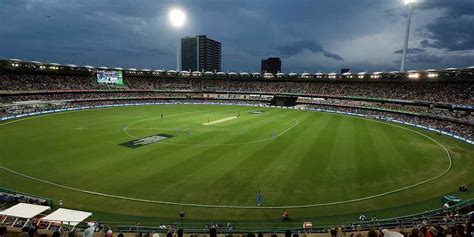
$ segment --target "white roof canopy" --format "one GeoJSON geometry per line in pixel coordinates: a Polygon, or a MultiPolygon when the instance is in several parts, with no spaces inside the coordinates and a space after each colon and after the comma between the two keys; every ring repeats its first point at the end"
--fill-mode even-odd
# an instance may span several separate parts
{"type": "Polygon", "coordinates": [[[92,213],[74,210],[68,209],[60,208],[58,209],[52,213],[40,219],[42,220],[52,222],[63,222],[63,224],[66,224],[71,226],[75,226],[89,217],[92,216],[92,213]]]}
{"type": "Polygon", "coordinates": [[[0,212],[0,216],[1,215],[16,217],[30,219],[38,215],[47,210],[48,210],[52,209],[48,206],[37,205],[24,203],[20,203],[18,204],[0,212]]]}

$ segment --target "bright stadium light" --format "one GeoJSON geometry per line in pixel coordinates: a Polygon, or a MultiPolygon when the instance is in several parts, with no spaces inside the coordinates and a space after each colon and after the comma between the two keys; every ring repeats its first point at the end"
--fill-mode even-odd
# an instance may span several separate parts
{"type": "Polygon", "coordinates": [[[405,36],[403,51],[401,65],[400,73],[405,71],[406,58],[407,54],[409,37],[411,21],[412,16],[413,12],[414,6],[413,6],[416,1],[417,0],[404,0],[405,4],[408,5],[409,9],[409,13],[408,18],[406,29],[405,36]]]}
{"type": "Polygon", "coordinates": [[[176,71],[180,73],[180,42],[178,33],[178,29],[182,27],[185,23],[186,17],[185,13],[181,10],[177,8],[174,8],[169,11],[168,15],[171,25],[176,29],[177,29],[176,33],[177,47],[176,71]]]}
{"type": "Polygon", "coordinates": [[[176,9],[171,9],[168,16],[172,26],[178,28],[183,26],[186,19],[186,17],[183,11],[179,9],[175,8],[176,9]]]}

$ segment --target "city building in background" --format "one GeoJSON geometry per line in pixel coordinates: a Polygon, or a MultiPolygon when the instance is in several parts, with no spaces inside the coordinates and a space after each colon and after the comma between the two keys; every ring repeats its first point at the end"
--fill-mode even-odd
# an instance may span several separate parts
{"type": "Polygon", "coordinates": [[[347,73],[351,72],[351,69],[347,68],[342,68],[340,71],[341,74],[347,73]]]}
{"type": "Polygon", "coordinates": [[[261,64],[261,72],[264,73],[266,72],[269,73],[275,74],[281,71],[281,62],[280,58],[276,57],[271,57],[267,59],[262,59],[261,64]]]}
{"type": "Polygon", "coordinates": [[[181,65],[182,70],[187,71],[221,71],[221,43],[215,40],[209,38],[205,35],[199,35],[192,37],[186,37],[181,39],[181,65]]]}

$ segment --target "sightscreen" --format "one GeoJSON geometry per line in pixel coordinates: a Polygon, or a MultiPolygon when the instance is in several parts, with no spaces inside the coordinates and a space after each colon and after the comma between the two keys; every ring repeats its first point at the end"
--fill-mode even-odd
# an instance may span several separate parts
{"type": "Polygon", "coordinates": [[[101,84],[106,84],[123,85],[123,78],[122,71],[108,70],[98,70],[97,73],[97,82],[101,84]]]}

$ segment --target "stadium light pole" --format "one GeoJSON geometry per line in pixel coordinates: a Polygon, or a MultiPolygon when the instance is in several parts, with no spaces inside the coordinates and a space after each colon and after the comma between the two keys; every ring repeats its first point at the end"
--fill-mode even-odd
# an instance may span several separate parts
{"type": "Polygon", "coordinates": [[[177,60],[176,71],[179,72],[180,70],[180,46],[179,37],[178,33],[180,28],[184,25],[186,19],[186,15],[185,14],[182,10],[177,8],[174,8],[169,11],[168,15],[171,25],[176,29],[177,47],[177,60]]]}
{"type": "Polygon", "coordinates": [[[407,54],[409,37],[411,22],[411,20],[414,8],[414,3],[417,1],[415,0],[404,0],[406,6],[407,4],[409,8],[408,20],[407,21],[405,36],[403,51],[401,65],[400,72],[405,72],[405,67],[407,54]]]}

